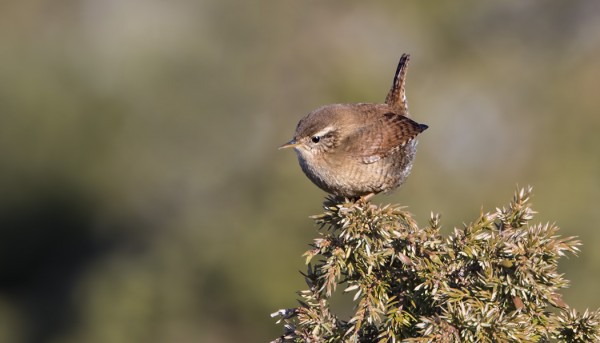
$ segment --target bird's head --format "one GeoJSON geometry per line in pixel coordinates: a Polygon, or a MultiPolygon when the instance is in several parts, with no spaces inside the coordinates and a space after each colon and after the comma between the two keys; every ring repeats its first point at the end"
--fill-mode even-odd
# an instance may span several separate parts
{"type": "Polygon", "coordinates": [[[298,124],[293,139],[279,147],[280,149],[289,148],[294,148],[298,154],[313,156],[324,154],[333,151],[339,145],[340,137],[343,127],[340,123],[338,114],[333,108],[323,107],[312,112],[305,116],[298,124]]]}

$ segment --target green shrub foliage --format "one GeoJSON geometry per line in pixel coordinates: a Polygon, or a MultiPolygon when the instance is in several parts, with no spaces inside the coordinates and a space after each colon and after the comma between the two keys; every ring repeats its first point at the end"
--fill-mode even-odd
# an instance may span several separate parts
{"type": "Polygon", "coordinates": [[[429,225],[420,229],[409,213],[397,206],[378,206],[360,201],[355,202],[329,197],[324,203],[325,213],[313,217],[320,228],[319,235],[305,255],[308,268],[304,276],[308,288],[299,292],[299,307],[274,312],[284,326],[283,335],[272,342],[596,342],[600,341],[599,321],[600,311],[577,313],[561,300],[560,290],[568,286],[568,282],[557,270],[558,260],[567,253],[576,254],[580,243],[573,237],[563,238],[557,235],[558,227],[550,224],[530,224],[535,213],[529,206],[531,187],[517,191],[509,206],[489,213],[481,213],[475,221],[453,231],[447,239],[440,235],[440,216],[432,214],[429,225]],[[337,291],[351,294],[354,300],[354,311],[349,320],[341,320],[330,308],[331,297],[337,291]]]}

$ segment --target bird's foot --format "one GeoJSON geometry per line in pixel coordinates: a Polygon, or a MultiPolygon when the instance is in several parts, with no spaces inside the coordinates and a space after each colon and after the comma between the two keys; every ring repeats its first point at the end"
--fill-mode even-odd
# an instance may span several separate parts
{"type": "Polygon", "coordinates": [[[366,204],[375,194],[376,193],[370,193],[359,197],[358,201],[362,202],[366,204]]]}

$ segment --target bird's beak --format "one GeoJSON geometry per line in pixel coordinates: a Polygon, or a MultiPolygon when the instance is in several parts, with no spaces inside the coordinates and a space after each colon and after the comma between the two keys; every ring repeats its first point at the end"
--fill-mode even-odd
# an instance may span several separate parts
{"type": "Polygon", "coordinates": [[[295,147],[299,145],[301,143],[299,143],[294,139],[293,139],[288,142],[280,146],[279,149],[282,149],[295,147]]]}

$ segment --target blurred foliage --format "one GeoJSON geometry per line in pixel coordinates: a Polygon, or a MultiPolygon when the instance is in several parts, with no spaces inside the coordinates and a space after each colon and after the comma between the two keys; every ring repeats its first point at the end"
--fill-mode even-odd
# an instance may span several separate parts
{"type": "Polygon", "coordinates": [[[305,214],[317,212],[322,193],[303,176],[292,153],[280,152],[275,148],[289,139],[299,118],[327,102],[382,102],[391,83],[396,61],[404,51],[413,57],[406,87],[413,117],[431,127],[421,140],[413,173],[401,190],[380,199],[409,205],[417,220],[426,221],[431,210],[443,214],[448,230],[460,224],[474,206],[498,204],[515,184],[532,184],[539,190],[534,199],[542,220],[555,220],[567,235],[579,235],[585,248],[577,261],[565,260],[560,269],[574,284],[563,293],[565,301],[577,308],[600,307],[597,287],[600,277],[600,233],[595,227],[600,196],[600,97],[600,3],[594,0],[481,2],[472,0],[442,3],[415,1],[315,1],[113,0],[0,1],[0,342],[216,342],[267,341],[281,332],[265,314],[280,306],[292,307],[289,291],[303,287],[296,273],[304,264],[291,265],[313,235],[305,226],[305,214]]]}
{"type": "Polygon", "coordinates": [[[518,190],[508,207],[482,214],[473,222],[455,231],[444,240],[440,233],[440,215],[432,215],[429,226],[420,229],[409,213],[398,207],[373,205],[362,201],[350,202],[331,197],[324,203],[325,213],[314,217],[321,230],[320,237],[314,240],[313,249],[306,252],[308,268],[304,278],[309,288],[300,292],[300,307],[280,310],[272,315],[283,317],[285,332],[276,342],[549,342],[550,338],[557,338],[559,342],[596,342],[600,340],[600,311],[579,313],[569,309],[559,292],[569,284],[557,270],[559,258],[578,251],[579,242],[572,237],[561,238],[555,225],[530,225],[534,213],[529,204],[531,188],[518,190]],[[343,320],[331,310],[331,299],[338,286],[345,286],[344,293],[353,293],[354,311],[349,320],[343,320]],[[553,307],[560,309],[560,314],[549,311],[553,307]]]}

